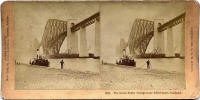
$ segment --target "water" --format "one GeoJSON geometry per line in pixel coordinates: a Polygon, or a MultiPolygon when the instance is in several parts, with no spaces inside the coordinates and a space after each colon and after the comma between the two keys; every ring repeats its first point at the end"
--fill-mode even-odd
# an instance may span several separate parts
{"type": "MultiPolygon", "coordinates": [[[[87,58],[74,58],[72,59],[63,59],[64,61],[64,69],[68,69],[76,71],[86,72],[87,71],[92,72],[99,73],[100,65],[101,67],[100,61],[99,59],[87,58]]],[[[176,58],[151,58],[153,59],[149,59],[150,60],[151,64],[151,68],[155,70],[167,71],[169,72],[184,73],[185,69],[184,63],[184,59],[176,58]]],[[[143,58],[138,58],[140,59],[135,59],[136,63],[136,67],[145,69],[147,68],[146,63],[146,62],[148,59],[143,58]]],[[[53,68],[60,69],[60,63],[61,59],[49,59],[50,63],[50,68],[53,68]]],[[[116,60],[117,59],[113,57],[112,59],[111,56],[108,60],[108,58],[105,60],[103,61],[106,62],[113,63],[114,64],[116,60]]]]}
{"type": "MultiPolygon", "coordinates": [[[[161,70],[165,71],[174,72],[184,73],[185,67],[184,63],[184,59],[176,58],[161,58],[159,59],[150,59],[151,63],[151,68],[154,69],[161,70]]],[[[146,68],[146,62],[145,65],[140,65],[149,59],[136,59],[136,62],[137,60],[139,66],[137,67],[146,68]]]]}
{"type": "MultiPolygon", "coordinates": [[[[99,62],[100,60],[99,59],[87,58],[73,58],[71,59],[63,59],[64,62],[64,69],[68,69],[76,71],[86,72],[86,71],[98,73],[99,71],[100,62],[99,62]]],[[[50,68],[54,68],[59,69],[61,68],[60,62],[62,59],[49,59],[50,64],[50,68]]]]}
{"type": "MultiPolygon", "coordinates": [[[[150,59],[150,64],[151,62],[150,66],[152,69],[164,71],[173,72],[184,73],[185,71],[185,59],[175,58],[150,58],[149,61],[150,59]]],[[[147,67],[146,62],[148,59],[146,58],[137,58],[133,59],[136,61],[136,67],[138,68],[142,68],[146,69],[147,67]]],[[[118,58],[116,57],[107,57],[104,62],[113,63],[115,63],[118,58]]]]}

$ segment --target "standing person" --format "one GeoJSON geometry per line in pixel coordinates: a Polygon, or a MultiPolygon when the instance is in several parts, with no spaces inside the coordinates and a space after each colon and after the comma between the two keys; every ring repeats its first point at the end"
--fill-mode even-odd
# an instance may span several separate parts
{"type": "Polygon", "coordinates": [[[145,63],[147,63],[147,69],[150,69],[150,60],[149,60],[145,63]]]}
{"type": "Polygon", "coordinates": [[[39,54],[39,49],[36,50],[37,56],[37,58],[38,60],[40,55],[39,54]]]}
{"type": "Polygon", "coordinates": [[[64,61],[62,60],[60,61],[61,67],[61,69],[63,69],[64,61]]]}

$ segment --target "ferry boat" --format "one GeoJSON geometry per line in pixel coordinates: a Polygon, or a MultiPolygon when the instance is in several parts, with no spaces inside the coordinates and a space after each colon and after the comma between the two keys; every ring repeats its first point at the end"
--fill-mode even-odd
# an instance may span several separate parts
{"type": "Polygon", "coordinates": [[[117,65],[123,65],[136,67],[136,61],[134,61],[134,59],[130,57],[126,56],[124,56],[117,61],[116,62],[117,65]]]}
{"type": "Polygon", "coordinates": [[[34,58],[30,60],[30,65],[37,65],[42,66],[49,67],[50,62],[48,61],[49,60],[43,57],[39,56],[39,57],[34,58]]]}

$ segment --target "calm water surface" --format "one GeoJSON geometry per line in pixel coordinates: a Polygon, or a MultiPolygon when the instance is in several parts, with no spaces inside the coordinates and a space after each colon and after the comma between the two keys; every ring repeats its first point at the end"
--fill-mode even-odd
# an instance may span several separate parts
{"type": "MultiPolygon", "coordinates": [[[[86,72],[84,71],[95,72],[99,73],[100,66],[102,66],[99,59],[87,58],[74,58],[72,59],[64,59],[64,69],[68,69],[72,70],[86,72]]],[[[153,59],[149,59],[150,60],[151,64],[151,68],[157,70],[167,71],[172,72],[184,73],[185,69],[184,63],[184,59],[176,58],[155,58],[153,59]]],[[[144,59],[143,58],[139,59],[135,59],[136,63],[136,67],[138,68],[142,68],[146,69],[146,62],[148,59],[144,59]]],[[[62,59],[53,59],[49,59],[50,63],[50,68],[55,68],[60,69],[60,62],[62,59]]],[[[117,59],[113,57],[113,58],[106,59],[104,62],[106,61],[114,64],[116,60],[117,59]]],[[[105,65],[108,66],[110,65],[105,65]]],[[[111,64],[110,66],[112,66],[111,64]]]]}
{"type": "MultiPolygon", "coordinates": [[[[152,69],[166,71],[173,72],[184,73],[185,71],[185,59],[175,58],[150,58],[150,60],[149,58],[151,64],[150,66],[152,69]]],[[[145,68],[147,68],[146,61],[149,59],[144,58],[137,58],[135,59],[136,63],[136,67],[141,68],[147,69],[145,68]]],[[[115,57],[108,57],[110,58],[106,58],[106,61],[110,63],[114,63],[117,61],[115,60],[119,58],[115,57]]]]}
{"type": "MultiPolygon", "coordinates": [[[[84,71],[95,72],[99,72],[99,70],[100,66],[99,68],[100,62],[99,62],[100,60],[99,59],[87,58],[74,58],[70,59],[63,59],[64,62],[64,69],[68,69],[72,70],[86,72],[84,71]]],[[[56,68],[60,69],[61,67],[60,62],[62,59],[49,59],[50,63],[50,67],[52,68],[56,68]]]]}

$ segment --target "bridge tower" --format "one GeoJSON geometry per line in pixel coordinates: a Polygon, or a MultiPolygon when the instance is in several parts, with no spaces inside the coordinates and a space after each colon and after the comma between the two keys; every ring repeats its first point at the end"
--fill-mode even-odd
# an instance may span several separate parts
{"type": "Polygon", "coordinates": [[[95,19],[95,43],[94,56],[96,57],[100,57],[100,52],[101,50],[100,51],[101,46],[101,42],[100,44],[101,40],[101,34],[100,30],[101,32],[100,25],[100,17],[99,17],[95,19]]]}
{"type": "Polygon", "coordinates": [[[74,26],[74,22],[70,21],[68,21],[67,30],[67,35],[68,33],[67,40],[67,45],[68,53],[71,54],[78,54],[78,34],[77,36],[76,31],[74,32],[71,31],[71,27],[74,26]]]}
{"type": "Polygon", "coordinates": [[[83,26],[81,27],[80,28],[80,51],[79,55],[80,57],[84,57],[88,56],[87,43],[86,29],[87,28],[83,26]]]}
{"type": "Polygon", "coordinates": [[[185,56],[185,22],[184,20],[181,24],[181,30],[180,34],[181,32],[180,39],[181,37],[181,41],[180,44],[181,42],[180,47],[181,45],[180,52],[180,56],[183,57],[185,56]]]}
{"type": "Polygon", "coordinates": [[[174,56],[174,46],[173,42],[174,44],[173,37],[173,27],[169,26],[167,29],[167,44],[166,55],[167,57],[171,57],[174,56]]]}
{"type": "MultiPolygon", "coordinates": [[[[86,27],[94,23],[95,23],[95,45],[94,56],[96,57],[100,57],[100,47],[101,49],[100,40],[101,40],[100,35],[100,12],[98,12],[89,17],[83,20],[75,25],[72,25],[70,30],[71,30],[72,33],[71,34],[75,33],[74,34],[76,35],[76,33],[73,32],[77,32],[79,30],[80,30],[79,34],[80,38],[79,44],[80,44],[79,52],[79,56],[82,57],[88,57],[89,55],[88,53],[87,40],[86,27]]],[[[76,43],[72,45],[75,45],[70,47],[75,47],[75,51],[74,49],[75,52],[78,51],[78,38],[76,38],[74,43],[76,43]]],[[[70,42],[68,43],[71,44],[73,43],[69,43],[72,42],[70,39],[70,42]]],[[[75,37],[77,36],[75,36],[73,36],[75,37]]]]}
{"type": "Polygon", "coordinates": [[[177,24],[181,24],[182,26],[180,30],[181,30],[181,35],[179,35],[181,41],[179,42],[181,42],[180,47],[180,56],[184,57],[184,51],[185,51],[184,49],[185,45],[184,47],[185,43],[184,45],[185,37],[185,31],[184,33],[185,29],[185,13],[183,13],[178,16],[170,20],[157,28],[158,30],[158,32],[162,32],[166,30],[167,30],[167,40],[166,51],[165,55],[166,54],[165,56],[167,57],[171,57],[175,56],[174,45],[174,39],[173,41],[174,36],[172,35],[174,35],[173,30],[174,26],[179,25],[177,24]]]}
{"type": "Polygon", "coordinates": [[[158,31],[158,27],[159,27],[164,23],[164,19],[154,19],[154,49],[156,49],[157,53],[160,54],[164,54],[165,47],[164,38],[164,32],[163,31],[161,32],[158,31]]]}

